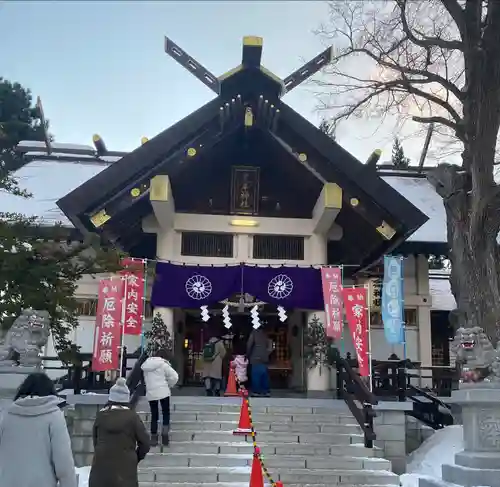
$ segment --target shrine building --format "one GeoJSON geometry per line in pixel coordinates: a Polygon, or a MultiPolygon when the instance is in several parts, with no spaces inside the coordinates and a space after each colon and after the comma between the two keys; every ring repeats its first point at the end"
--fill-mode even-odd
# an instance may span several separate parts
{"type": "MultiPolygon", "coordinates": [[[[28,140],[18,145],[28,158],[38,163],[47,181],[64,169],[75,177],[72,188],[50,188],[51,205],[45,205],[52,221],[62,220],[72,240],[93,231],[135,257],[157,261],[156,274],[149,284],[148,298],[175,338],[176,363],[184,385],[201,384],[200,365],[204,340],[222,329],[228,343],[234,334],[248,336],[252,328],[251,309],[258,305],[258,321],[274,343],[270,366],[272,386],[300,390],[325,390],[332,385],[316,371],[306,367],[304,360],[304,331],[314,314],[324,321],[319,266],[342,266],[344,285],[372,283],[371,340],[373,359],[387,359],[392,352],[427,365],[443,365],[449,360],[447,312],[453,307],[449,300],[449,286],[445,278],[429,278],[428,256],[447,254],[445,217],[442,201],[420,171],[377,167],[375,160],[362,163],[286,104],[281,98],[330,61],[329,48],[283,80],[261,65],[262,38],[244,37],[241,63],[218,78],[167,38],[165,51],[217,95],[201,108],[126,154],[109,151],[99,136],[94,137],[95,147],[52,145],[50,151],[28,140]],[[387,254],[404,255],[404,297],[407,347],[385,343],[376,294],[382,256],[387,254]],[[447,303],[440,310],[433,305],[432,286],[447,303]],[[221,310],[229,304],[229,328],[221,310]]],[[[92,349],[97,281],[89,277],[81,282],[77,293],[82,305],[81,325],[73,337],[85,352],[92,349]]],[[[33,214],[42,214],[47,196],[35,193],[33,214]]],[[[341,351],[354,353],[346,325],[341,351]]],[[[139,337],[126,337],[129,350],[140,346],[139,337]]],[[[35,168],[30,163],[19,173],[35,168]]],[[[147,307],[148,323],[153,311],[147,307]]]]}

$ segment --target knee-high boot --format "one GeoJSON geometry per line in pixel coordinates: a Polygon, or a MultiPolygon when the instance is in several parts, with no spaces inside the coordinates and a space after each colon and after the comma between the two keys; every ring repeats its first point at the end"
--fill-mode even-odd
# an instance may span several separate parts
{"type": "Polygon", "coordinates": [[[170,426],[168,425],[164,425],[162,428],[162,445],[164,446],[168,446],[169,444],[169,436],[170,426]]]}

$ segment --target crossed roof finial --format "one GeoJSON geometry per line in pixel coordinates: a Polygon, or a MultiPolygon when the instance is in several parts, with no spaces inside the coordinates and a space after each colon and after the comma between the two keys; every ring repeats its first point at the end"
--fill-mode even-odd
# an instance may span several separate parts
{"type": "Polygon", "coordinates": [[[332,61],[332,47],[328,48],[282,80],[261,65],[261,61],[263,44],[263,38],[255,36],[244,36],[242,46],[242,60],[240,65],[224,74],[218,77],[213,74],[206,68],[182,49],[169,38],[165,36],[165,52],[204,84],[218,95],[221,93],[221,84],[232,75],[244,69],[260,69],[263,73],[282,85],[281,95],[283,95],[302,83],[315,74],[332,61]]]}

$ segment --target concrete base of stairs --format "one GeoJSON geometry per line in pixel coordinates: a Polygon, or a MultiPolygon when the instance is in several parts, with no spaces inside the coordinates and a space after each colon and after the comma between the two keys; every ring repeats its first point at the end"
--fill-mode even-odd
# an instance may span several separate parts
{"type": "MultiPolygon", "coordinates": [[[[175,483],[141,482],[139,487],[249,487],[249,481],[243,482],[230,482],[208,483],[175,483]]],[[[310,483],[306,484],[288,483],[285,487],[330,487],[335,484],[328,483],[324,484],[312,484],[310,483]]],[[[359,484],[352,485],[346,484],[342,484],[342,487],[360,487],[359,484]]],[[[386,484],[377,485],[372,483],[369,487],[387,487],[386,484]]]]}
{"type": "MultiPolygon", "coordinates": [[[[331,469],[288,469],[279,470],[274,469],[272,474],[274,481],[279,480],[286,484],[293,483],[302,485],[306,484],[351,485],[399,485],[399,475],[384,471],[362,471],[331,469]]],[[[226,482],[248,482],[250,478],[250,467],[170,467],[140,468],[139,477],[139,482],[192,483],[200,484],[226,482]]]]}

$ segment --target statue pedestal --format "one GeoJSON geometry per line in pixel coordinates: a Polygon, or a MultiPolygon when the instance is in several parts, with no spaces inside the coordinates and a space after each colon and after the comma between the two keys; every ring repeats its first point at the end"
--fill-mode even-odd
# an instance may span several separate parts
{"type": "Polygon", "coordinates": [[[35,367],[0,365],[0,398],[5,399],[13,399],[19,387],[29,374],[43,370],[41,368],[35,367]]]}
{"type": "MultiPolygon", "coordinates": [[[[500,487],[500,384],[483,382],[478,384],[470,385],[461,385],[461,389],[452,393],[451,402],[458,405],[462,410],[464,441],[464,450],[455,455],[455,465],[442,464],[442,480],[446,482],[466,487],[481,486],[500,487]]],[[[418,482],[420,487],[429,487],[442,486],[443,482],[434,482],[427,479],[422,479],[418,482]]]]}

